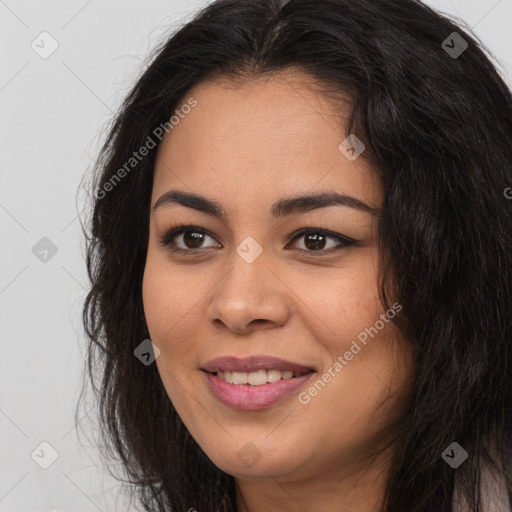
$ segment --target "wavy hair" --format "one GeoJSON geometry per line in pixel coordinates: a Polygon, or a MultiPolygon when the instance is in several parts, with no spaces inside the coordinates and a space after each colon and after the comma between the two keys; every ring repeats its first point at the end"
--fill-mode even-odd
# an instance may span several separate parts
{"type": "Polygon", "coordinates": [[[382,179],[385,197],[379,222],[380,249],[379,286],[386,307],[391,293],[404,307],[394,320],[407,341],[418,349],[418,363],[412,398],[400,426],[385,490],[384,512],[426,512],[453,511],[455,491],[470,512],[485,512],[480,491],[484,466],[501,475],[510,500],[512,492],[512,202],[505,191],[512,186],[512,95],[488,51],[469,29],[415,0],[291,0],[283,5],[277,0],[218,0],[205,7],[158,47],[112,121],[96,163],[92,179],[93,205],[85,228],[87,268],[91,286],[82,309],[87,342],[86,369],[96,396],[104,460],[118,459],[134,494],[146,511],[236,511],[236,480],[216,467],[190,435],[167,396],[155,364],[144,366],[134,355],[134,349],[149,335],[143,311],[142,282],[148,241],[150,200],[157,147],[127,171],[126,163],[171,116],[194,86],[218,78],[249,80],[293,68],[303,71],[329,95],[351,98],[347,134],[356,134],[367,146],[364,155],[382,179]],[[455,471],[440,456],[454,440],[468,452],[468,459],[455,471]],[[469,44],[461,55],[450,54],[444,39],[454,48],[453,31],[469,44]]]}

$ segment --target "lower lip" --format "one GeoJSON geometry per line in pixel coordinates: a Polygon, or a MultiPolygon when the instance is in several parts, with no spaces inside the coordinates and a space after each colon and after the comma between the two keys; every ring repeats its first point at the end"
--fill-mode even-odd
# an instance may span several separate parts
{"type": "Polygon", "coordinates": [[[282,379],[273,383],[267,383],[262,385],[256,386],[245,384],[237,385],[231,384],[211,373],[204,372],[208,380],[211,391],[221,402],[230,407],[242,410],[255,410],[269,407],[290,395],[297,390],[312,376],[314,372],[308,373],[302,376],[286,380],[282,379]]]}

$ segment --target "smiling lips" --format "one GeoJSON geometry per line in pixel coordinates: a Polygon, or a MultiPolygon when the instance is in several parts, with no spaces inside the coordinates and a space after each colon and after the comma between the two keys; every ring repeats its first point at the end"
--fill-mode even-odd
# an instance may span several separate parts
{"type": "Polygon", "coordinates": [[[251,410],[269,407],[297,390],[314,373],[313,369],[277,358],[266,356],[252,356],[248,358],[240,359],[229,356],[215,359],[209,362],[202,368],[206,373],[210,389],[221,402],[230,407],[245,410],[251,410]]]}

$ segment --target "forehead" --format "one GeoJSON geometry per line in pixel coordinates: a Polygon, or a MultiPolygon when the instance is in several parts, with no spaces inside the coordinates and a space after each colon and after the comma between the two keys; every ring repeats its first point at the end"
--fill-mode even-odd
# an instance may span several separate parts
{"type": "Polygon", "coordinates": [[[348,103],[335,102],[319,92],[314,83],[307,75],[294,72],[285,72],[275,76],[234,82],[224,79],[198,85],[185,96],[183,103],[193,96],[197,103],[164,137],[159,149],[156,163],[153,191],[153,202],[168,189],[178,188],[226,199],[226,203],[233,201],[262,201],[262,191],[270,203],[286,195],[293,195],[327,189],[356,196],[370,204],[379,205],[382,199],[380,187],[376,175],[363,157],[350,162],[338,147],[346,136],[343,112],[348,112],[348,103]]]}

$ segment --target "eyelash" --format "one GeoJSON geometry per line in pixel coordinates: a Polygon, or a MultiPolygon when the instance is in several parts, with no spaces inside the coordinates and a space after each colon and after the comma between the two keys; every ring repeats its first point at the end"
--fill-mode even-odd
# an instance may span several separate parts
{"type": "MultiPolygon", "coordinates": [[[[341,248],[333,248],[317,250],[293,249],[297,251],[321,255],[329,254],[334,249],[337,251],[347,247],[357,245],[357,241],[339,234],[324,229],[316,228],[313,226],[308,226],[295,232],[290,240],[293,242],[308,234],[321,234],[327,237],[336,239],[342,246],[341,248]]],[[[182,234],[187,231],[197,232],[209,236],[215,240],[215,238],[206,230],[197,226],[191,225],[187,225],[178,223],[171,227],[160,241],[160,244],[168,248],[173,252],[191,255],[197,254],[205,249],[186,249],[178,248],[172,240],[177,236],[182,234]]]]}

